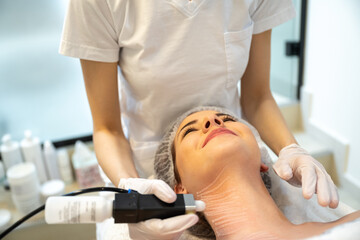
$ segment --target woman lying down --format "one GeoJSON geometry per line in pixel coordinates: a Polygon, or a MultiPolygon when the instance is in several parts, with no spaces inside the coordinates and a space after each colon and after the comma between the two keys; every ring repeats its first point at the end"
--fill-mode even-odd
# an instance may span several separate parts
{"type": "Polygon", "coordinates": [[[261,162],[261,154],[256,140],[253,133],[246,122],[238,120],[223,109],[212,107],[203,107],[194,110],[195,112],[187,116],[178,124],[174,124],[165,135],[164,139],[157,152],[155,159],[155,166],[156,178],[164,180],[178,193],[190,193],[194,195],[195,199],[204,201],[207,205],[204,212],[205,218],[200,215],[200,221],[190,229],[191,234],[206,239],[232,239],[237,240],[244,239],[248,240],[261,239],[269,240],[292,239],[302,239],[321,234],[327,230],[341,224],[360,218],[360,210],[332,222],[327,223],[311,222],[295,225],[288,220],[279,209],[271,197],[260,174],[269,168],[261,162]],[[212,137],[207,137],[210,133],[212,137]]]}

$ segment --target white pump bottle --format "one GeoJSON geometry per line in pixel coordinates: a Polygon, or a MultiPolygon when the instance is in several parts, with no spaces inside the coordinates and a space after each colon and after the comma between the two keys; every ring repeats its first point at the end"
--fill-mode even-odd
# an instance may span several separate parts
{"type": "Polygon", "coordinates": [[[49,176],[50,181],[51,180],[56,179],[61,179],[58,163],[56,150],[53,144],[48,140],[44,142],[43,149],[44,158],[49,176]]]}
{"type": "Polygon", "coordinates": [[[14,141],[11,140],[11,138],[10,134],[5,134],[2,138],[3,143],[0,148],[1,153],[5,168],[6,169],[8,169],[14,165],[15,165],[24,161],[23,160],[18,142],[14,141]]]}
{"type": "Polygon", "coordinates": [[[38,172],[39,179],[41,183],[46,182],[48,179],[42,154],[40,142],[38,138],[34,138],[31,131],[27,129],[24,133],[25,137],[21,142],[21,148],[26,162],[31,162],[35,164],[37,172],[38,172]]]}

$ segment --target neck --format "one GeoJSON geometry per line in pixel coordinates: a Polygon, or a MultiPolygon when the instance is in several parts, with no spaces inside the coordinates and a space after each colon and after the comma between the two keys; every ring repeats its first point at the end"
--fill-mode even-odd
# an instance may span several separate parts
{"type": "Polygon", "coordinates": [[[240,239],[249,239],[253,240],[258,239],[276,240],[285,238],[286,234],[284,229],[291,229],[293,226],[280,211],[275,204],[264,185],[259,172],[245,169],[244,166],[232,166],[223,169],[212,183],[200,191],[195,194],[196,198],[202,200],[206,203],[205,216],[215,233],[217,238],[221,240],[240,239]]]}

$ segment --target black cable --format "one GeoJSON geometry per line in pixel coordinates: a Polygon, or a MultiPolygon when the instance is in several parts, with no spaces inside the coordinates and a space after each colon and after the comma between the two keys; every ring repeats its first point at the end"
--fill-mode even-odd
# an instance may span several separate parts
{"type": "MultiPolygon", "coordinates": [[[[126,193],[129,191],[123,189],[112,187],[93,187],[95,188],[90,188],[82,189],[75,191],[62,195],[63,196],[74,196],[87,193],[94,192],[106,191],[113,192],[122,193],[126,193]]],[[[45,204],[34,210],[16,222],[0,234],[0,239],[4,239],[3,238],[17,227],[30,218],[45,209],[45,204]]]]}

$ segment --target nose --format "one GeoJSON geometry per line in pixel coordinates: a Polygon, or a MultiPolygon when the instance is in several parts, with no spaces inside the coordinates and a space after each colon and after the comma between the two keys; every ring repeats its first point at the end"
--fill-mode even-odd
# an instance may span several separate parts
{"type": "Polygon", "coordinates": [[[215,115],[216,116],[209,117],[205,117],[203,121],[202,128],[203,133],[207,133],[213,126],[222,127],[224,126],[222,119],[215,115]]]}

